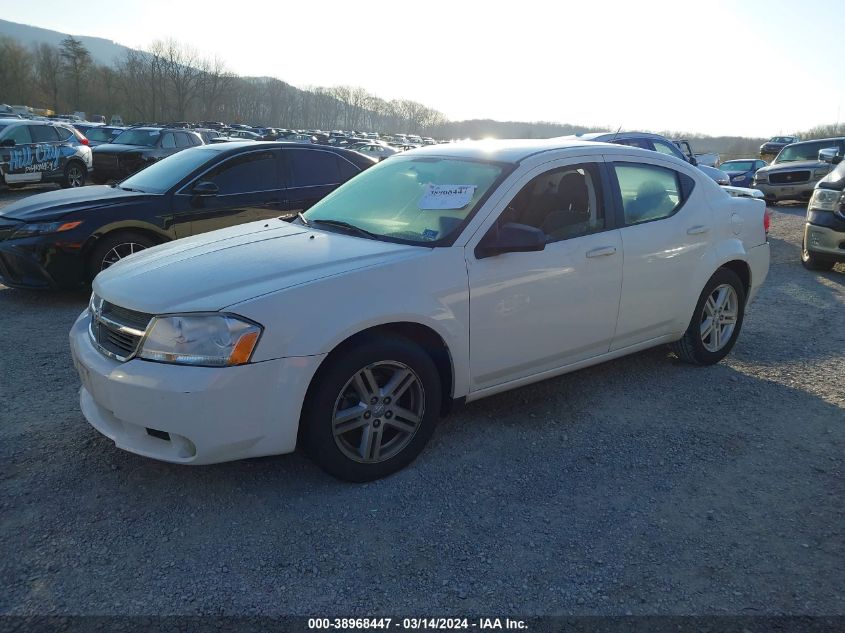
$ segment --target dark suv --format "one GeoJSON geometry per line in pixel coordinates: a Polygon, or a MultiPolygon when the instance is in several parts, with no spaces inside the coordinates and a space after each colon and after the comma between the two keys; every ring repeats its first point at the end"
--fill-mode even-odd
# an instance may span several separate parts
{"type": "Polygon", "coordinates": [[[93,151],[93,181],[98,184],[103,184],[111,180],[120,180],[161,159],[188,148],[203,145],[203,140],[198,134],[188,129],[153,127],[134,127],[126,130],[117,136],[109,143],[97,146],[93,151]]]}
{"type": "Polygon", "coordinates": [[[0,119],[0,186],[19,187],[30,183],[57,182],[63,187],[78,187],[84,185],[92,160],[92,152],[85,137],[66,125],[43,121],[34,121],[19,119],[0,119]]]}

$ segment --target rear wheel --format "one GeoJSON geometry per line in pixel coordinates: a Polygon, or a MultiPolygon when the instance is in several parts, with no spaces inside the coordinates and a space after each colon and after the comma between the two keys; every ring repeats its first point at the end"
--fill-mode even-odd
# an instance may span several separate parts
{"type": "Polygon", "coordinates": [[[109,234],[99,240],[92,251],[88,263],[89,281],[93,280],[96,275],[124,258],[150,247],[156,245],[156,241],[143,233],[133,232],[118,232],[120,233],[109,234]]]}
{"type": "Polygon", "coordinates": [[[60,184],[62,188],[74,188],[84,186],[86,177],[86,169],[77,161],[72,161],[66,166],[63,179],[60,184]]]}
{"type": "Polygon", "coordinates": [[[330,358],[330,365],[316,377],[303,409],[301,437],[309,454],[325,471],[341,479],[357,482],[371,481],[389,475],[410,463],[421,452],[434,431],[442,398],[439,375],[432,359],[414,343],[404,338],[373,336],[330,358]]]}
{"type": "Polygon", "coordinates": [[[835,264],[835,260],[827,258],[807,250],[806,237],[802,242],[801,263],[806,269],[814,271],[824,271],[831,270],[835,264]]]}
{"type": "Polygon", "coordinates": [[[719,362],[730,352],[736,341],[743,322],[746,294],[744,286],[737,274],[727,268],[721,268],[711,277],[701,294],[688,328],[683,337],[672,345],[672,349],[681,360],[692,364],[709,365],[719,362]]]}

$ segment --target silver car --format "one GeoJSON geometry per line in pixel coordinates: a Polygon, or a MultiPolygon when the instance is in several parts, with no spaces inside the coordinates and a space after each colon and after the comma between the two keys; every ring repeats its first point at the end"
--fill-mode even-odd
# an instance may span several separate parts
{"type": "Polygon", "coordinates": [[[767,202],[771,204],[784,200],[795,200],[808,201],[812,196],[816,183],[827,175],[832,170],[831,159],[834,155],[845,156],[845,137],[839,137],[794,143],[783,148],[771,164],[757,171],[752,186],[762,191],[767,202]]]}

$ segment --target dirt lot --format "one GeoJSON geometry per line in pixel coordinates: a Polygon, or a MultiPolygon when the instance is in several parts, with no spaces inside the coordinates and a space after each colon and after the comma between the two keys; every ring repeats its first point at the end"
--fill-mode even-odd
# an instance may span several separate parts
{"type": "MultiPolygon", "coordinates": [[[[845,359],[845,268],[818,275],[802,269],[798,257],[803,206],[774,209],[771,276],[749,312],[737,346],[726,362],[711,368],[685,367],[660,348],[475,403],[443,422],[427,450],[410,468],[388,479],[366,485],[347,485],[329,478],[299,454],[205,467],[170,466],[122,452],[85,422],[77,406],[77,380],[68,350],[67,332],[88,298],[82,294],[30,293],[0,287],[0,614],[315,614],[319,615],[584,614],[845,614],[845,394],[841,383],[845,359]]],[[[38,190],[31,188],[0,196],[0,204],[38,190]]]]}

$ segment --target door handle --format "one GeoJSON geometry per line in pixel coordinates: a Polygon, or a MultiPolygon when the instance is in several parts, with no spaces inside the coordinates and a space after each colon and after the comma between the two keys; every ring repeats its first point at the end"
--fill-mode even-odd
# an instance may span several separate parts
{"type": "Polygon", "coordinates": [[[592,258],[606,256],[614,255],[617,249],[613,246],[609,246],[605,247],[601,247],[591,250],[586,253],[586,258],[592,258]]]}
{"type": "Polygon", "coordinates": [[[692,227],[687,230],[687,235],[694,235],[707,233],[709,231],[709,227],[701,225],[697,225],[692,227]]]}

